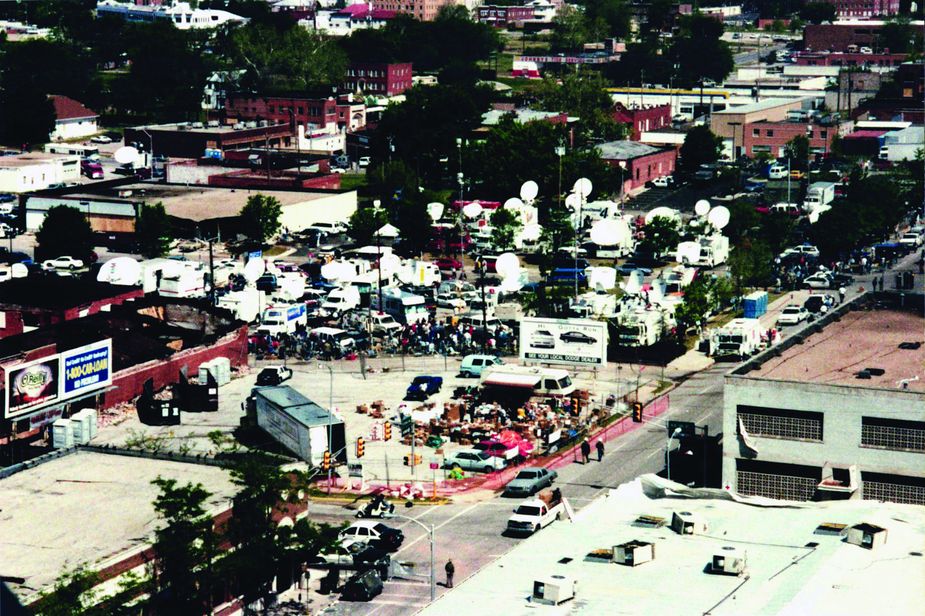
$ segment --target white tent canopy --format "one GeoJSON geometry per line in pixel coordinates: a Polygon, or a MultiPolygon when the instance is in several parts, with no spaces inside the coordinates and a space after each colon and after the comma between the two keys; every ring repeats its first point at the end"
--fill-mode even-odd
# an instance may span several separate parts
{"type": "Polygon", "coordinates": [[[399,229],[392,225],[387,223],[376,232],[380,237],[391,238],[397,238],[399,234],[399,229]]]}

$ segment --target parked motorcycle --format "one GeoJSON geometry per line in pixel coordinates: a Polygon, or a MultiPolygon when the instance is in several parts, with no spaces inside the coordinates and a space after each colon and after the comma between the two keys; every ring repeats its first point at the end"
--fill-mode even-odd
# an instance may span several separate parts
{"type": "Polygon", "coordinates": [[[390,503],[383,498],[377,498],[366,503],[363,508],[357,511],[356,518],[383,518],[394,513],[394,504],[390,503]]]}

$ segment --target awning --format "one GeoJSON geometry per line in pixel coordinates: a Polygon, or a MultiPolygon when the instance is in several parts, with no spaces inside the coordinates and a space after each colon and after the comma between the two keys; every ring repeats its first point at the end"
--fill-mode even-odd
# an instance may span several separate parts
{"type": "Polygon", "coordinates": [[[537,375],[521,374],[495,374],[487,377],[482,384],[487,386],[510,387],[517,387],[535,389],[540,383],[541,377],[537,375]]]}

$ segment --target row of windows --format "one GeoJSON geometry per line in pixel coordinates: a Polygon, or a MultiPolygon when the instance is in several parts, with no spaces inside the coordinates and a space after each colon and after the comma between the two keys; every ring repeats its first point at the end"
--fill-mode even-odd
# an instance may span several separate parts
{"type": "Polygon", "coordinates": [[[739,406],[737,410],[737,417],[742,423],[749,434],[759,436],[797,440],[823,441],[823,414],[819,413],[755,407],[739,406]]]}
{"type": "Polygon", "coordinates": [[[759,496],[781,500],[807,501],[813,499],[818,481],[812,478],[765,473],[737,470],[737,493],[744,495],[759,496]]]}
{"type": "MultiPolygon", "coordinates": [[[[827,137],[828,131],[824,129],[820,129],[818,132],[818,137],[822,139],[826,139],[827,137]]],[[[765,129],[765,137],[773,137],[776,132],[772,129],[765,129]]],[[[753,128],[752,133],[752,137],[760,137],[761,130],[758,128],[753,128]]],[[[807,138],[814,138],[814,131],[811,130],[806,133],[807,138]]]]}
{"type": "Polygon", "coordinates": [[[862,417],[862,423],[861,446],[868,447],[902,451],[925,452],[925,422],[910,421],[868,417],[862,417]]]}
{"type": "MultiPolygon", "coordinates": [[[[387,71],[376,69],[348,69],[346,72],[346,76],[351,77],[387,77],[389,73],[387,71]]],[[[401,77],[410,74],[411,70],[406,68],[394,70],[392,74],[394,76],[401,77]]]]}

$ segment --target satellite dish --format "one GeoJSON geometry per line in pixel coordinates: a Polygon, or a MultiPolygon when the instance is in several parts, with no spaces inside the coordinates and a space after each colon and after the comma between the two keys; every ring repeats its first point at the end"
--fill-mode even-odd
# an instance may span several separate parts
{"type": "Polygon", "coordinates": [[[591,181],[587,178],[582,177],[577,180],[576,181],[573,186],[573,191],[577,194],[582,198],[587,198],[591,194],[592,190],[592,185],[591,181]]]}
{"type": "Polygon", "coordinates": [[[390,254],[384,254],[380,259],[380,266],[384,274],[385,273],[390,273],[398,270],[401,266],[402,259],[394,254],[388,253],[390,254]]]}
{"type": "Polygon", "coordinates": [[[534,200],[538,194],[539,187],[535,181],[529,180],[531,181],[524,182],[520,189],[520,197],[525,202],[529,202],[534,200]]]}
{"type": "Polygon", "coordinates": [[[439,220],[442,216],[445,208],[444,204],[437,202],[432,202],[427,205],[427,209],[431,219],[435,221],[439,220]]]}
{"type": "Polygon", "coordinates": [[[515,276],[509,276],[504,278],[498,290],[505,293],[515,293],[523,288],[523,284],[519,275],[515,276]]]}
{"type": "Polygon", "coordinates": [[[519,273],[520,267],[520,261],[516,254],[509,252],[505,252],[497,258],[495,266],[497,272],[505,278],[519,273]]]}
{"type": "Polygon", "coordinates": [[[638,294],[642,291],[643,283],[643,273],[639,270],[633,270],[629,275],[623,288],[627,294],[638,294]]]}
{"type": "Polygon", "coordinates": [[[118,257],[103,264],[97,276],[97,281],[118,285],[132,286],[139,284],[141,276],[141,264],[133,258],[127,257],[118,257]]]}
{"type": "Polygon", "coordinates": [[[617,275],[616,269],[611,267],[594,267],[590,269],[588,280],[591,287],[601,291],[608,291],[615,288],[617,275]]]}
{"type": "Polygon", "coordinates": [[[659,206],[648,212],[645,217],[645,223],[648,224],[654,219],[658,217],[666,218],[677,221],[680,220],[680,216],[677,210],[664,206],[659,206]]]}
{"type": "MultiPolygon", "coordinates": [[[[10,269],[12,278],[24,278],[28,277],[29,272],[27,266],[21,263],[14,263],[10,269]]],[[[136,282],[137,285],[137,279],[136,282]]]]}
{"type": "Polygon", "coordinates": [[[113,156],[116,161],[121,164],[130,164],[137,161],[139,153],[136,148],[129,146],[125,146],[116,150],[113,156]]]}
{"type": "Polygon", "coordinates": [[[590,233],[592,242],[601,246],[611,246],[624,243],[628,237],[629,233],[629,228],[623,220],[607,219],[597,220],[592,226],[590,233]]]}
{"type": "Polygon", "coordinates": [[[581,202],[581,198],[578,194],[574,193],[570,193],[565,199],[565,205],[573,212],[577,212],[578,209],[581,202]]]}
{"type": "Polygon", "coordinates": [[[264,273],[266,268],[263,259],[259,258],[251,258],[246,264],[243,269],[242,274],[247,281],[253,283],[264,273]]]}
{"type": "Polygon", "coordinates": [[[483,209],[480,203],[476,201],[473,201],[463,207],[463,213],[466,217],[471,218],[476,218],[482,213],[483,209]]]}
{"type": "Polygon", "coordinates": [[[509,210],[519,210],[523,209],[524,205],[523,201],[515,196],[511,198],[507,199],[503,205],[503,208],[509,210]]]}
{"type": "Polygon", "coordinates": [[[700,260],[701,247],[699,242],[687,241],[689,242],[682,242],[678,244],[676,255],[676,261],[683,264],[695,264],[700,260]]]}
{"type": "Polygon", "coordinates": [[[709,211],[711,206],[708,200],[702,199],[696,202],[694,208],[697,216],[705,216],[709,211]]]}
{"type": "Polygon", "coordinates": [[[528,241],[535,241],[539,239],[542,233],[542,229],[540,225],[536,224],[527,224],[523,229],[521,233],[521,239],[528,241]]]}
{"type": "Polygon", "coordinates": [[[664,299],[666,287],[664,283],[661,279],[655,279],[652,284],[649,291],[649,300],[652,302],[657,303],[664,299]]]}
{"type": "Polygon", "coordinates": [[[730,217],[730,211],[724,206],[719,206],[709,211],[708,220],[716,229],[721,230],[729,223],[730,217]]]}

